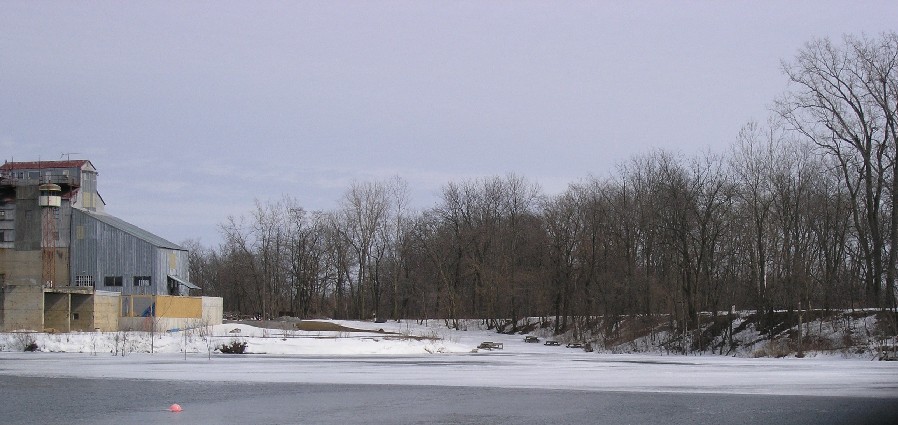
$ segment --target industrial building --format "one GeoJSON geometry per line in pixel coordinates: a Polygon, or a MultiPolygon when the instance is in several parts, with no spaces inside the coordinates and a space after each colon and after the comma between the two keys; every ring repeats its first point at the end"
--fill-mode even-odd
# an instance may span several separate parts
{"type": "Polygon", "coordinates": [[[105,203],[97,188],[97,170],[89,160],[6,162],[0,167],[0,330],[73,331],[184,327],[193,320],[209,324],[221,323],[221,298],[192,296],[201,289],[189,281],[188,250],[105,212],[105,203]]]}

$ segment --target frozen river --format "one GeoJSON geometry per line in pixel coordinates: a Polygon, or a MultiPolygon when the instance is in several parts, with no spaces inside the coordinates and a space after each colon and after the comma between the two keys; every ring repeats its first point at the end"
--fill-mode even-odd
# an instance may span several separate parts
{"type": "Polygon", "coordinates": [[[132,354],[122,357],[76,353],[22,353],[0,352],[0,375],[140,380],[379,385],[415,385],[564,390],[780,395],[804,395],[858,397],[898,397],[898,362],[880,362],[832,358],[780,359],[754,359],[708,356],[610,355],[545,349],[540,345],[529,352],[496,351],[491,353],[419,355],[248,355],[240,356],[191,354],[185,358],[177,354],[132,354]]]}
{"type": "Polygon", "coordinates": [[[7,424],[327,424],[709,424],[898,424],[897,399],[840,397],[595,391],[425,386],[173,381],[63,378],[46,379],[27,377],[1,376],[0,391],[4,399],[0,407],[0,422],[7,424]],[[166,409],[174,401],[185,407],[181,413],[170,413],[166,409]]]}
{"type": "Polygon", "coordinates": [[[712,356],[640,356],[546,351],[535,346],[532,352],[393,356],[223,356],[160,354],[132,354],[124,357],[70,353],[0,353],[0,424],[62,423],[89,424],[348,424],[379,423],[416,424],[756,424],[898,424],[898,363],[841,359],[741,359],[712,356]],[[180,403],[185,411],[175,414],[165,410],[172,403],[180,403]]]}

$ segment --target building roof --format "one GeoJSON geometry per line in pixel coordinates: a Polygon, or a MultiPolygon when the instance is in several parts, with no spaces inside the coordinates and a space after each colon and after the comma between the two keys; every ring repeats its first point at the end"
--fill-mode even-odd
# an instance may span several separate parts
{"type": "Polygon", "coordinates": [[[81,168],[86,164],[90,164],[92,169],[95,169],[89,160],[69,160],[65,161],[40,161],[18,162],[5,162],[0,168],[0,170],[8,171],[15,169],[37,169],[60,168],[81,168]]]}
{"type": "Polygon", "coordinates": [[[176,250],[186,251],[186,249],[163,238],[116,217],[103,213],[94,212],[82,209],[73,209],[106,224],[138,238],[144,240],[157,247],[176,250]]]}
{"type": "Polygon", "coordinates": [[[190,289],[201,289],[201,288],[194,284],[186,280],[173,275],[168,275],[168,277],[182,285],[190,289]]]}

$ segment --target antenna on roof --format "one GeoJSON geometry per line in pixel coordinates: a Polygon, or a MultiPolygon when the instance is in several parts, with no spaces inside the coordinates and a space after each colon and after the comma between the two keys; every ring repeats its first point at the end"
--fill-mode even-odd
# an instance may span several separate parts
{"type": "Polygon", "coordinates": [[[75,155],[77,155],[81,153],[74,152],[71,152],[67,153],[63,153],[59,156],[61,160],[64,156],[65,157],[67,161],[71,161],[70,156],[74,154],[75,155]]]}

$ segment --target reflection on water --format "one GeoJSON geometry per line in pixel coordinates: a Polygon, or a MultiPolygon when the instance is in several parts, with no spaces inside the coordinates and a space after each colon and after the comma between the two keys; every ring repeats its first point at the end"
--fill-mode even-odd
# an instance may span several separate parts
{"type": "Polygon", "coordinates": [[[598,424],[679,424],[745,424],[766,423],[789,424],[898,424],[898,400],[819,397],[567,391],[457,387],[224,383],[129,380],[52,379],[0,376],[0,422],[7,424],[274,424],[598,424]],[[166,410],[173,403],[179,403],[185,410],[177,414],[166,410]]]}

